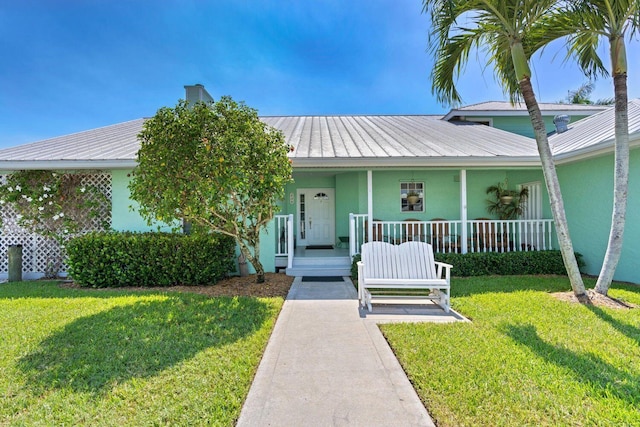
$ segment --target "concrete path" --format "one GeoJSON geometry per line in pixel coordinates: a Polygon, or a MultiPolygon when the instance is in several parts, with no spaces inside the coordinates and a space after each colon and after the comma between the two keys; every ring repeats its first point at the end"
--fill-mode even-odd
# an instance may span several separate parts
{"type": "Polygon", "coordinates": [[[358,308],[357,293],[351,282],[302,282],[300,278],[296,278],[278,319],[237,424],[245,426],[435,426],[374,321],[368,321],[358,308]]]}

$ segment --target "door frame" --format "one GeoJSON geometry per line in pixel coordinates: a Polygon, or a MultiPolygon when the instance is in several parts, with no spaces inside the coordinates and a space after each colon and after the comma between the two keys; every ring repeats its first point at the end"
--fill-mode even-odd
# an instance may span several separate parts
{"type": "Polygon", "coordinates": [[[306,246],[309,244],[306,236],[302,239],[302,232],[306,230],[306,224],[302,225],[301,212],[301,195],[305,194],[305,223],[308,216],[308,211],[306,208],[308,197],[312,197],[319,192],[323,192],[331,198],[333,203],[333,208],[331,212],[331,219],[330,232],[333,237],[331,242],[327,242],[327,244],[335,244],[336,223],[335,214],[336,205],[335,188],[327,187],[315,187],[313,188],[298,188],[296,191],[296,221],[297,226],[296,235],[296,244],[299,246],[306,246]]]}

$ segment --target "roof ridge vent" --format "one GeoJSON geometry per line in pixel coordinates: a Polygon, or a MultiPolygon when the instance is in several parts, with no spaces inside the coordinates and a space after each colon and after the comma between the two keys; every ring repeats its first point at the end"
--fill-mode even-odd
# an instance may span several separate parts
{"type": "Polygon", "coordinates": [[[566,132],[568,129],[568,125],[570,121],[570,116],[568,115],[558,115],[554,117],[553,122],[556,128],[556,132],[559,134],[560,133],[566,132]]]}

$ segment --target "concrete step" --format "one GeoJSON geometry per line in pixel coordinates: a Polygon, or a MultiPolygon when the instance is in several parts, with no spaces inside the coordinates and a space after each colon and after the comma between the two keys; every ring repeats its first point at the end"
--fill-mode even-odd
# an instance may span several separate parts
{"type": "Polygon", "coordinates": [[[285,269],[288,276],[315,276],[319,277],[338,276],[350,276],[351,273],[350,266],[346,267],[338,267],[330,266],[324,267],[302,266],[302,267],[293,265],[294,267],[285,269]]]}
{"type": "Polygon", "coordinates": [[[351,259],[348,257],[294,257],[293,262],[293,267],[319,267],[327,266],[351,267],[351,259]]]}

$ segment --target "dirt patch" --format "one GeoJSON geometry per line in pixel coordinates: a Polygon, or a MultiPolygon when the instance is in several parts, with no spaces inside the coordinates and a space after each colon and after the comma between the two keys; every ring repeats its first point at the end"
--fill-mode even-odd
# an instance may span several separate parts
{"type": "Polygon", "coordinates": [[[223,280],[214,285],[202,286],[183,286],[161,287],[139,287],[105,288],[96,289],[94,288],[84,288],[74,283],[64,283],[59,286],[70,288],[74,288],[99,291],[108,290],[129,290],[133,291],[140,290],[173,291],[198,293],[214,297],[221,296],[276,297],[286,297],[293,281],[294,277],[288,276],[282,273],[265,273],[265,283],[257,284],[255,275],[251,275],[244,277],[231,277],[223,280]]]}
{"type": "MultiPolygon", "coordinates": [[[[587,292],[592,304],[596,306],[618,309],[628,309],[637,308],[636,304],[627,303],[618,299],[602,295],[590,289],[587,292]]],[[[573,292],[570,292],[565,292],[551,293],[552,296],[562,301],[574,303],[579,303],[573,292]]]]}

